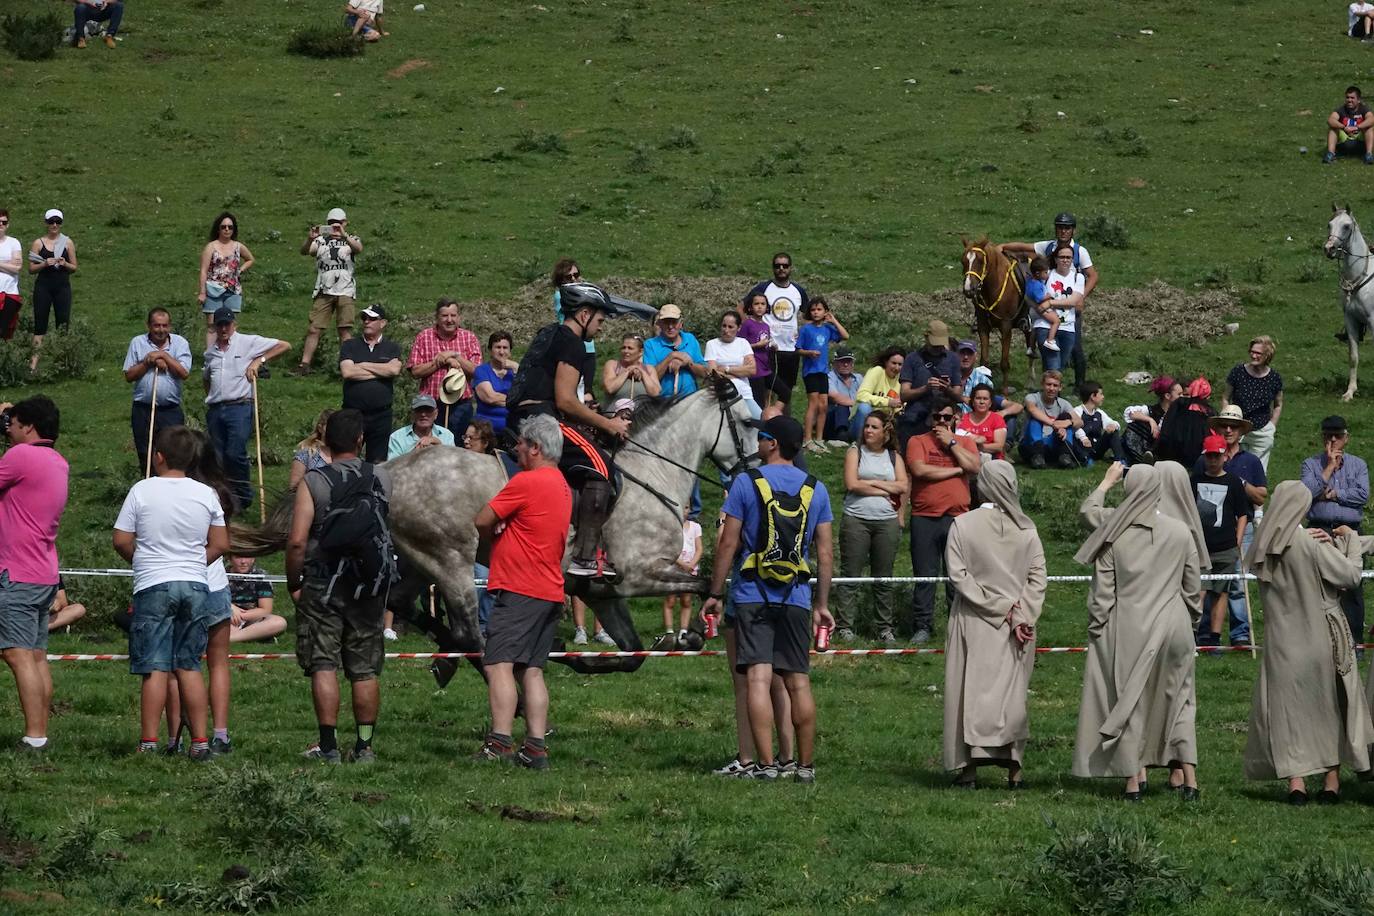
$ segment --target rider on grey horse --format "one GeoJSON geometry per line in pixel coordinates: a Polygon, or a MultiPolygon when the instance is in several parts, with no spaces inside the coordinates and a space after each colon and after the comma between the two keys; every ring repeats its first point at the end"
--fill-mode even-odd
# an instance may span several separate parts
{"type": "Polygon", "coordinates": [[[610,296],[593,284],[578,281],[558,286],[564,321],[546,326],[536,334],[522,361],[507,399],[512,413],[510,427],[517,429],[522,418],[540,413],[557,417],[565,439],[560,467],[577,496],[574,518],[575,532],[569,576],[612,578],[617,574],[605,554],[601,530],[613,507],[615,491],[615,469],[609,452],[596,440],[601,433],[617,443],[628,437],[629,421],[617,416],[607,417],[586,405],[577,393],[585,362],[585,343],[596,337],[606,317],[614,317],[623,309],[638,311],[633,304],[610,296]]]}

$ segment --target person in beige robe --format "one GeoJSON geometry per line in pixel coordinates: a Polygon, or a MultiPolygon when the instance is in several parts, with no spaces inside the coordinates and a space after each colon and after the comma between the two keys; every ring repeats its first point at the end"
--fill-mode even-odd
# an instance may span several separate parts
{"type": "Polygon", "coordinates": [[[1124,799],[1137,802],[1142,797],[1140,773],[1145,767],[1177,767],[1183,774],[1182,796],[1187,800],[1197,799],[1193,629],[1201,612],[1201,587],[1198,548],[1186,525],[1159,511],[1162,475],[1150,466],[1136,465],[1126,478],[1124,500],[1114,511],[1104,508],[1105,495],[1125,472],[1119,463],[1111,463],[1102,482],[1084,502],[1080,513],[1093,532],[1074,558],[1095,568],[1089,599],[1089,643],[1072,773],[1082,777],[1117,777],[1126,779],[1124,799]]]}
{"type": "Polygon", "coordinates": [[[1294,480],[1279,484],[1245,558],[1246,567],[1256,575],[1265,613],[1264,652],[1254,692],[1244,762],[1244,776],[1254,780],[1287,779],[1290,804],[1307,803],[1305,777],[1322,774],[1325,781],[1317,801],[1330,804],[1339,801],[1339,767],[1343,763],[1362,773],[1370,768],[1369,748],[1374,732],[1354,655],[1353,638],[1339,603],[1339,591],[1359,585],[1361,568],[1361,541],[1347,530],[1333,536],[1308,536],[1300,526],[1310,507],[1311,493],[1301,482],[1294,480]]]}
{"type": "Polygon", "coordinates": [[[985,462],[978,475],[977,488],[984,505],[955,519],[948,536],[945,563],[954,591],[945,650],[945,679],[943,760],[946,770],[960,771],[954,786],[974,788],[977,767],[990,764],[1007,768],[1009,789],[1025,788],[1021,772],[1023,752],[1029,735],[1027,692],[1035,661],[1035,627],[1042,610],[1046,586],[1045,557],[1035,525],[1021,509],[1015,471],[1006,460],[985,462]]]}

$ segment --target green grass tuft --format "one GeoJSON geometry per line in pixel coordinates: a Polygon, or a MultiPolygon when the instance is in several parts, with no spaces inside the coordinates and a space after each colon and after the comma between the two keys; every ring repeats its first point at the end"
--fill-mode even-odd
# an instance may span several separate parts
{"type": "Polygon", "coordinates": [[[63,30],[63,22],[53,10],[34,13],[16,13],[5,16],[0,22],[0,29],[5,47],[22,61],[39,61],[54,58],[63,30]]]}
{"type": "Polygon", "coordinates": [[[289,53],[319,59],[343,58],[360,56],[364,53],[365,41],[340,27],[318,25],[294,30],[290,35],[286,46],[289,53]]]}

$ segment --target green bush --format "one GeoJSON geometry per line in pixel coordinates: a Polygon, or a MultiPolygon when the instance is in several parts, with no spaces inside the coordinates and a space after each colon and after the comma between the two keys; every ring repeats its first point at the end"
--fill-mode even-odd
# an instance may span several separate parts
{"type": "Polygon", "coordinates": [[[54,10],[40,13],[7,15],[0,24],[5,46],[19,59],[29,61],[45,60],[54,57],[63,31],[63,23],[54,10]]]}
{"type": "Polygon", "coordinates": [[[1313,916],[1369,916],[1374,913],[1374,870],[1352,860],[1329,862],[1313,858],[1271,874],[1264,887],[1264,896],[1284,911],[1313,916]]]}
{"type": "Polygon", "coordinates": [[[33,377],[34,381],[47,382],[65,379],[81,379],[89,376],[92,351],[91,342],[98,339],[90,325],[85,319],[77,318],[66,328],[51,328],[42,343],[37,373],[33,377]]]}
{"type": "Polygon", "coordinates": [[[309,57],[323,59],[359,56],[363,54],[364,42],[361,38],[339,28],[321,25],[296,30],[290,35],[287,45],[287,52],[309,57]]]}
{"type": "Polygon", "coordinates": [[[1108,214],[1094,214],[1083,221],[1083,233],[1085,237],[1090,238],[1097,244],[1103,247],[1121,250],[1129,247],[1129,231],[1122,221],[1108,214]]]}
{"type": "Polygon", "coordinates": [[[1134,823],[1114,823],[1099,818],[1091,827],[1067,831],[1050,822],[1054,835],[1049,847],[1030,862],[1023,879],[1023,889],[1033,896],[1080,914],[1114,914],[1177,908],[1201,891],[1199,885],[1171,860],[1151,834],[1134,823]]]}
{"type": "Polygon", "coordinates": [[[249,765],[238,771],[233,780],[226,780],[219,774],[208,779],[204,787],[211,810],[218,812],[218,828],[224,840],[233,848],[243,850],[302,851],[307,848],[330,848],[340,836],[341,828],[331,809],[331,800],[328,787],[313,780],[295,775],[280,775],[263,766],[249,765]]]}

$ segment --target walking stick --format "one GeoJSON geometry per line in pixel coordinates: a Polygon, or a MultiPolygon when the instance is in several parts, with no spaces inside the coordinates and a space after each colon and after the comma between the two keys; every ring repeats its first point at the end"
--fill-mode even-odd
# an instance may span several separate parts
{"type": "Polygon", "coordinates": [[[256,458],[257,462],[260,516],[260,524],[265,524],[266,520],[265,497],[265,488],[261,450],[260,422],[258,402],[257,380],[255,376],[252,382],[253,396],[253,412],[256,458]]]}
{"type": "Polygon", "coordinates": [[[151,477],[153,450],[153,438],[156,408],[156,399],[159,369],[155,368],[152,386],[151,405],[146,445],[145,474],[145,479],[151,477]]]}
{"type": "MultiPolygon", "coordinates": [[[[1252,659],[1257,657],[1255,646],[1255,622],[1252,609],[1249,587],[1249,580],[1247,578],[1242,580],[1244,592],[1244,602],[1246,611],[1246,615],[1250,625],[1251,630],[1250,651],[1252,659]]],[[[1242,574],[1245,574],[1242,567],[1242,574]]]]}

